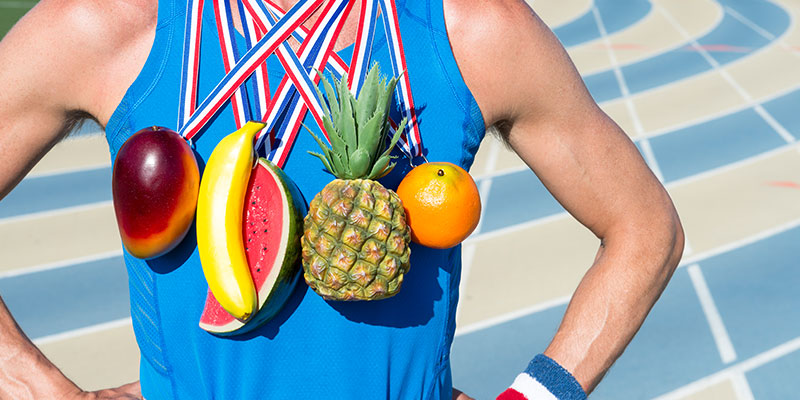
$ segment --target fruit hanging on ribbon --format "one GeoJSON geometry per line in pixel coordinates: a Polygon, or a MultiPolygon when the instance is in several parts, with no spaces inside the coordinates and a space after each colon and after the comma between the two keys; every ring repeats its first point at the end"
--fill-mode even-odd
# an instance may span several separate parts
{"type": "Polygon", "coordinates": [[[367,75],[357,100],[350,91],[345,74],[340,82],[335,80],[335,90],[324,76],[322,80],[327,96],[327,105],[318,89],[317,94],[323,104],[323,123],[331,144],[331,149],[315,136],[325,155],[313,153],[337,179],[328,184],[311,202],[308,214],[305,219],[302,256],[305,279],[309,286],[324,298],[331,300],[377,300],[395,295],[400,289],[404,274],[409,270],[410,250],[410,234],[402,204],[398,196],[374,180],[386,174],[394,165],[391,161],[390,152],[402,134],[406,121],[402,121],[387,147],[389,129],[388,116],[397,79],[388,82],[380,76],[379,66],[375,64],[367,75]]]}
{"type": "Polygon", "coordinates": [[[199,181],[198,165],[193,152],[186,141],[175,132],[166,128],[153,126],[136,132],[122,145],[115,159],[112,180],[113,202],[118,225],[123,244],[129,253],[137,258],[150,259],[165,254],[179,244],[188,231],[194,218],[197,201],[199,181]]]}
{"type": "Polygon", "coordinates": [[[196,220],[198,250],[203,271],[210,289],[223,308],[234,317],[243,322],[252,317],[257,310],[257,297],[252,277],[248,266],[243,239],[242,225],[244,200],[254,160],[253,140],[256,133],[265,127],[264,123],[249,121],[240,129],[222,139],[217,145],[208,159],[200,185],[196,220]]]}
{"type": "Polygon", "coordinates": [[[299,280],[300,239],[302,234],[303,218],[306,210],[298,189],[283,171],[266,159],[261,158],[251,174],[244,203],[243,234],[246,257],[258,298],[258,312],[246,324],[236,319],[223,308],[209,290],[199,325],[205,330],[223,336],[245,333],[258,327],[275,316],[286,302],[299,280]]]}
{"type": "Polygon", "coordinates": [[[431,248],[444,249],[454,247],[468,237],[478,225],[481,212],[481,203],[478,188],[468,172],[459,166],[446,162],[427,162],[411,170],[403,179],[396,192],[402,201],[410,228],[412,241],[431,248]]]}

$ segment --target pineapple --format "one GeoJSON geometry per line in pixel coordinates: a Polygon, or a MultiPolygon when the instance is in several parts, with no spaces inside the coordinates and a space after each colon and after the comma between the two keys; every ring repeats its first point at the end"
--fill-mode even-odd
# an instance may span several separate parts
{"type": "Polygon", "coordinates": [[[308,285],[324,298],[330,300],[377,300],[395,295],[400,289],[404,274],[409,271],[410,247],[410,231],[402,204],[397,194],[374,180],[388,173],[394,166],[390,152],[398,140],[406,123],[405,118],[387,145],[389,127],[388,116],[397,77],[388,82],[380,76],[379,66],[375,63],[367,75],[357,100],[350,91],[346,74],[341,80],[334,79],[334,86],[322,76],[323,86],[327,96],[327,103],[318,88],[317,93],[324,112],[323,122],[331,144],[330,149],[314,135],[324,154],[309,152],[320,159],[327,170],[337,178],[326,186],[310,203],[309,212],[304,221],[304,234],[302,242],[302,259],[305,279],[308,285]]]}

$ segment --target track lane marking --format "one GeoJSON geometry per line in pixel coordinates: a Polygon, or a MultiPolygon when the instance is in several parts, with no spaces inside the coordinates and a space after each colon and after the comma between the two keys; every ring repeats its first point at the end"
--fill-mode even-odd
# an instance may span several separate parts
{"type": "MultiPolygon", "coordinates": [[[[601,16],[596,6],[592,10],[592,11],[603,42],[607,47],[607,51],[616,79],[629,114],[633,122],[637,137],[641,136],[644,132],[643,126],[639,114],[633,101],[626,81],[613,49],[611,47],[611,43],[601,16]]],[[[664,177],[648,140],[643,138],[640,142],[643,155],[651,169],[660,182],[664,182],[664,177]]]]}
{"type": "Polygon", "coordinates": [[[21,268],[8,271],[0,272],[0,280],[10,278],[42,272],[71,267],[87,263],[124,256],[122,250],[116,250],[114,251],[105,252],[74,258],[68,259],[21,268]]]}
{"type": "Polygon", "coordinates": [[[690,395],[727,379],[735,379],[734,375],[748,372],[796,351],[800,350],[800,337],[795,338],[782,344],[752,357],[707,376],[699,379],[653,399],[654,400],[680,400],[690,395]]]}
{"type": "MultiPolygon", "coordinates": [[[[695,39],[691,38],[689,34],[671,13],[662,7],[657,8],[670,22],[690,43],[706,61],[711,66],[713,71],[717,71],[730,86],[748,103],[756,103],[755,99],[740,85],[727,69],[722,67],[695,39]]],[[[795,139],[770,113],[765,110],[761,104],[756,104],[753,109],[788,143],[794,143],[795,139]]],[[[770,46],[764,46],[765,48],[770,46]]]]}
{"type": "Polygon", "coordinates": [[[711,331],[722,361],[724,364],[728,364],[736,360],[737,355],[729,335],[706,281],[698,264],[692,264],[687,268],[690,279],[697,295],[711,331]]]}
{"type": "MultiPolygon", "coordinates": [[[[785,223],[762,231],[750,236],[696,254],[681,261],[677,268],[682,268],[697,264],[707,259],[730,252],[754,243],[765,240],[796,228],[800,227],[800,218],[785,223]]],[[[564,296],[549,301],[543,302],[518,310],[498,315],[498,316],[468,325],[461,329],[457,328],[456,332],[461,335],[490,328],[496,325],[529,315],[568,303],[572,296],[564,296]]],[[[798,346],[800,349],[800,338],[798,338],[798,346]]],[[[566,212],[561,214],[569,215],[566,212]]]]}
{"type": "Polygon", "coordinates": [[[38,346],[44,345],[94,333],[126,326],[132,326],[132,318],[128,317],[85,327],[49,335],[33,339],[34,344],[38,346]]]}

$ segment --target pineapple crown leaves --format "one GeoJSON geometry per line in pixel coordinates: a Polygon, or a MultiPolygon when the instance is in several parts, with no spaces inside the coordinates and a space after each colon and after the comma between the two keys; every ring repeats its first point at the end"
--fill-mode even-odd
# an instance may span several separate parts
{"type": "Polygon", "coordinates": [[[310,131],[324,153],[308,152],[320,159],[328,171],[338,178],[345,179],[376,179],[388,173],[393,167],[391,152],[399,139],[406,125],[406,118],[402,121],[386,147],[389,131],[389,114],[393,93],[398,81],[397,76],[387,82],[385,78],[381,77],[379,64],[375,63],[369,70],[357,99],[349,89],[348,78],[345,73],[340,81],[334,77],[332,83],[318,71],[326,96],[315,86],[316,92],[323,110],[323,125],[330,141],[330,147],[310,131]]]}

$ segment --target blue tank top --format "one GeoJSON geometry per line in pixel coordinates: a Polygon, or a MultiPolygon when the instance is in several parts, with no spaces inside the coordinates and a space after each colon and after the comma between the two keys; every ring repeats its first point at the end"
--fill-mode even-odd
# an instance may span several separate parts
{"type": "MultiPolygon", "coordinates": [[[[253,333],[221,339],[198,327],[207,289],[196,247],[194,228],[179,247],[156,260],[144,261],[124,253],[129,279],[133,327],[141,352],[140,373],[143,396],[148,399],[385,399],[451,399],[449,353],[453,337],[461,266],[460,247],[442,251],[412,245],[411,267],[397,296],[374,302],[326,302],[301,281],[283,310],[272,320],[253,333]]],[[[412,89],[427,159],[451,162],[468,169],[484,133],[484,123],[477,104],[462,79],[453,57],[446,32],[441,0],[396,0],[412,89]]],[[[131,134],[146,126],[159,125],[176,129],[185,5],[174,0],[160,0],[154,45],[141,72],[110,119],[106,132],[113,161],[119,148],[131,134]]],[[[311,135],[301,132],[284,169],[298,186],[308,202],[333,178],[307,150],[319,150],[311,135]]],[[[202,99],[224,75],[211,6],[206,7],[202,39],[199,94],[202,99]]],[[[201,167],[219,140],[236,128],[229,104],[194,141],[201,167]]],[[[382,25],[378,24],[373,56],[389,72],[389,56],[382,25]]],[[[406,159],[400,159],[393,173],[381,180],[386,187],[394,189],[410,167],[406,159]]],[[[284,72],[276,60],[270,60],[270,82],[279,82],[284,72]]],[[[339,53],[349,61],[351,48],[339,53]]],[[[313,119],[307,115],[305,125],[315,127],[313,119]]]]}

